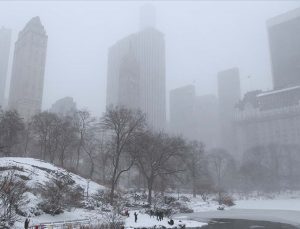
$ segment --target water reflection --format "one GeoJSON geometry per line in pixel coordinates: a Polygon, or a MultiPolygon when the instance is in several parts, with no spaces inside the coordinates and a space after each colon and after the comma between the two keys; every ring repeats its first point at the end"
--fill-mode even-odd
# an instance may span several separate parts
{"type": "Polygon", "coordinates": [[[244,220],[234,219],[215,219],[211,221],[210,221],[207,226],[201,227],[201,229],[296,229],[300,227],[297,227],[285,224],[265,221],[244,220]]]}

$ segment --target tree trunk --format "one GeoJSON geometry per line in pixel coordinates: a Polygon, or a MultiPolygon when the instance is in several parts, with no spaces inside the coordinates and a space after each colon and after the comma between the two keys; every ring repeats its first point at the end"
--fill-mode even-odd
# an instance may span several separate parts
{"type": "Polygon", "coordinates": [[[154,178],[150,177],[151,178],[147,179],[148,189],[148,202],[150,206],[152,203],[152,194],[153,184],[154,178]]]}

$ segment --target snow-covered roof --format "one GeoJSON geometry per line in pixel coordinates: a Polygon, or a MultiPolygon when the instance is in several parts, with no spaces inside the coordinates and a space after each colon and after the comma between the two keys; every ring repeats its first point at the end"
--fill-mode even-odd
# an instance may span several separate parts
{"type": "Polygon", "coordinates": [[[265,96],[270,95],[276,94],[279,93],[293,90],[298,89],[300,89],[300,86],[295,86],[291,87],[282,89],[269,91],[258,94],[257,97],[265,96]]]}

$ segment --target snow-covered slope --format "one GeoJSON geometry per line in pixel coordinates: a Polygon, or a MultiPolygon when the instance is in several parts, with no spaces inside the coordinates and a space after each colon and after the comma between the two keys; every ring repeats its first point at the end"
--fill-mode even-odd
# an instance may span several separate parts
{"type": "Polygon", "coordinates": [[[0,173],[6,173],[10,171],[14,170],[15,175],[22,177],[27,180],[27,185],[32,188],[38,187],[38,185],[42,185],[53,178],[57,175],[67,175],[73,180],[75,185],[79,185],[85,190],[89,189],[89,193],[92,194],[101,189],[105,189],[105,187],[98,184],[92,181],[88,181],[88,180],[77,175],[69,172],[65,170],[47,162],[40,160],[31,158],[11,157],[2,157],[0,160],[0,173]]]}

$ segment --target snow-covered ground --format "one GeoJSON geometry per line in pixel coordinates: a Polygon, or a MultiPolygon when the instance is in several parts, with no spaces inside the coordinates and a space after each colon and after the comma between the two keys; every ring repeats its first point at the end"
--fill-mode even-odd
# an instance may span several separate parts
{"type": "MultiPolygon", "coordinates": [[[[179,227],[180,224],[184,224],[188,227],[200,227],[204,225],[206,221],[212,218],[231,218],[242,219],[265,220],[288,223],[295,225],[300,225],[300,193],[295,193],[287,192],[279,195],[274,194],[270,196],[252,195],[246,198],[235,195],[235,201],[236,205],[221,211],[216,210],[218,206],[211,195],[208,202],[203,201],[199,195],[195,199],[190,195],[181,195],[189,198],[185,203],[188,208],[193,209],[194,213],[177,215],[173,217],[174,221],[173,227],[179,227]]],[[[88,186],[90,194],[97,192],[95,191],[107,189],[105,187],[74,174],[66,171],[58,167],[40,160],[29,158],[14,158],[1,158],[0,161],[1,174],[6,173],[9,168],[18,167],[15,173],[19,175],[29,177],[27,185],[33,188],[48,181],[57,174],[67,174],[79,185],[86,191],[88,186]],[[8,169],[4,169],[6,166],[8,169]]],[[[41,223],[84,219],[89,219],[93,224],[98,223],[107,223],[107,215],[100,209],[93,210],[81,209],[71,209],[61,214],[54,216],[43,214],[39,216],[32,216],[30,225],[36,225],[41,223]]],[[[160,226],[171,228],[166,217],[163,221],[159,221],[137,210],[139,215],[137,223],[134,222],[133,212],[131,212],[130,217],[125,219],[125,228],[138,228],[160,226]]],[[[26,194],[30,202],[26,208],[34,207],[40,201],[39,196],[35,196],[33,193],[28,192],[26,194]]],[[[16,223],[15,228],[23,228],[25,218],[21,218],[19,222],[16,223]]]]}
{"type": "Polygon", "coordinates": [[[36,187],[40,184],[43,184],[51,179],[56,174],[60,173],[65,174],[69,174],[71,178],[75,181],[76,184],[81,186],[85,190],[89,189],[89,193],[94,193],[100,189],[105,189],[105,187],[98,184],[92,181],[89,181],[75,174],[67,172],[67,171],[52,164],[41,160],[31,158],[11,157],[2,157],[0,160],[0,167],[17,167],[22,169],[23,171],[18,170],[14,173],[25,176],[29,178],[27,185],[30,187],[36,187]]]}
{"type": "Polygon", "coordinates": [[[138,214],[138,218],[137,222],[135,222],[134,217],[134,211],[132,211],[131,213],[130,211],[130,215],[125,221],[125,228],[148,228],[152,227],[153,229],[154,225],[157,228],[161,227],[172,228],[178,228],[181,226],[179,225],[184,225],[187,227],[201,227],[207,223],[205,223],[191,220],[180,219],[176,219],[174,220],[174,224],[175,225],[171,226],[167,222],[171,219],[165,218],[161,221],[157,221],[156,217],[151,217],[147,214],[143,214],[139,212],[137,212],[138,214]]]}

